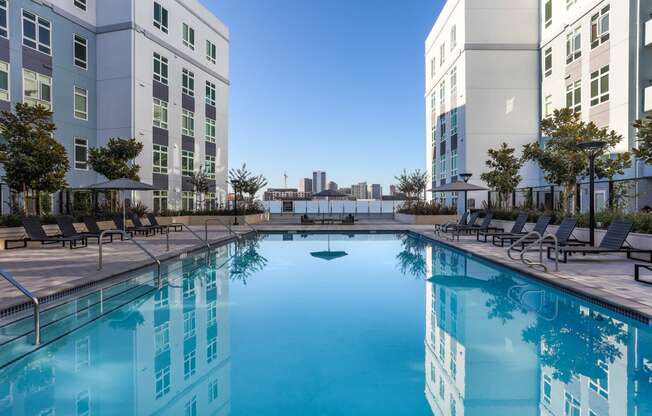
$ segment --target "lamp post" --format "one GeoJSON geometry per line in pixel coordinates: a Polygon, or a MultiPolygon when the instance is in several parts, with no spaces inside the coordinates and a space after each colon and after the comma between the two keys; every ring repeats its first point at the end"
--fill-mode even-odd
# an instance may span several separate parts
{"type": "Polygon", "coordinates": [[[586,141],[578,144],[578,147],[589,157],[589,230],[589,239],[591,247],[595,245],[595,202],[594,198],[595,186],[594,178],[595,174],[595,161],[596,157],[602,154],[608,143],[601,141],[586,141]]]}
{"type": "MultiPolygon", "coordinates": [[[[465,182],[463,183],[468,183],[468,182],[473,175],[471,174],[473,173],[462,173],[458,176],[465,182]]],[[[464,191],[464,212],[466,212],[468,207],[468,200],[467,195],[468,197],[468,191],[464,191]]]]}

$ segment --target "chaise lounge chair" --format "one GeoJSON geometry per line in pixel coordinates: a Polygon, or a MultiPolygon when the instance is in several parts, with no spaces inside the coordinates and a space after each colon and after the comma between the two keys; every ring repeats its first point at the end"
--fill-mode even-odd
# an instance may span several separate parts
{"type": "Polygon", "coordinates": [[[448,229],[449,228],[459,226],[466,226],[468,221],[469,213],[468,211],[465,211],[457,223],[451,223],[439,224],[435,225],[435,234],[436,234],[443,231],[448,229]]]}
{"type": "MultiPolygon", "coordinates": [[[[100,234],[101,236],[101,231],[97,232],[78,232],[74,226],[72,218],[68,216],[62,216],[56,218],[56,220],[62,235],[68,238],[77,237],[81,237],[86,239],[87,241],[92,238],[96,239],[99,245],[100,234]]],[[[109,234],[104,237],[109,239],[102,242],[113,242],[113,234],[109,234]]]]}
{"type": "Polygon", "coordinates": [[[163,230],[167,227],[160,225],[154,225],[152,224],[148,225],[144,225],[141,221],[139,215],[133,212],[132,217],[132,222],[134,225],[136,229],[144,229],[151,230],[152,234],[154,235],[158,232],[163,233],[163,230]]]}
{"type": "MultiPolygon", "coordinates": [[[[558,246],[583,245],[588,243],[572,238],[573,232],[577,225],[577,219],[573,218],[567,218],[562,221],[554,235],[558,241],[558,246]]],[[[535,236],[522,241],[519,247],[514,247],[514,249],[520,251],[524,250],[527,245],[534,243],[537,239],[535,236]]],[[[544,241],[544,245],[548,246],[549,245],[554,247],[553,241],[548,239],[544,241]]]]}
{"type": "Polygon", "coordinates": [[[482,220],[481,224],[475,225],[471,225],[462,227],[458,227],[456,231],[458,233],[462,232],[470,234],[474,232],[477,234],[481,231],[486,231],[484,232],[492,231],[496,231],[500,229],[490,226],[493,219],[494,214],[492,212],[488,212],[482,220]]]}
{"type": "Polygon", "coordinates": [[[28,217],[21,220],[21,221],[27,237],[19,240],[5,240],[5,249],[22,248],[27,247],[27,242],[41,242],[42,245],[57,244],[61,243],[64,248],[68,242],[70,249],[87,247],[87,243],[86,238],[81,236],[67,237],[60,235],[52,236],[48,236],[43,228],[39,219],[34,217],[28,217]],[[15,243],[18,242],[22,243],[21,245],[13,247],[9,247],[9,243],[15,243]],[[82,242],[80,246],[78,246],[78,242],[82,242]]]}
{"type": "Polygon", "coordinates": [[[174,232],[183,230],[183,224],[173,222],[167,225],[159,224],[156,217],[153,213],[147,213],[146,215],[150,224],[150,225],[154,226],[167,227],[168,229],[172,228],[174,232]]]}
{"type": "MultiPolygon", "coordinates": [[[[563,256],[558,260],[565,264],[568,260],[568,256],[575,254],[581,254],[584,256],[588,254],[627,253],[627,258],[632,259],[631,254],[636,253],[644,253],[650,255],[650,259],[645,261],[652,263],[652,250],[638,249],[633,247],[626,241],[633,227],[633,222],[629,221],[615,221],[612,222],[598,247],[594,247],[565,245],[559,248],[559,253],[563,256]]],[[[552,255],[554,251],[554,247],[549,247],[547,255],[549,259],[553,259],[552,255]]]]}
{"type": "MultiPolygon", "coordinates": [[[[90,215],[83,215],[83,221],[85,225],[88,232],[92,234],[101,235],[102,232],[107,230],[102,230],[99,226],[94,216],[90,215]]],[[[108,232],[104,235],[110,235],[108,234],[114,235],[119,233],[121,240],[124,240],[124,235],[117,231],[123,231],[115,229],[110,231],[115,231],[115,233],[108,232]]],[[[128,234],[131,235],[131,233],[128,234]]]]}
{"type": "Polygon", "coordinates": [[[476,237],[477,241],[481,241],[480,239],[481,235],[485,239],[481,242],[487,242],[488,237],[500,236],[509,235],[515,235],[524,234],[523,229],[526,224],[528,218],[527,214],[521,213],[517,217],[512,228],[509,232],[504,232],[504,229],[497,228],[493,230],[483,231],[478,231],[476,237]]]}
{"type": "Polygon", "coordinates": [[[305,214],[301,216],[301,224],[304,225],[314,225],[315,223],[314,219],[310,218],[307,214],[305,214]]]}
{"type": "MultiPolygon", "coordinates": [[[[522,232],[521,234],[513,234],[497,235],[492,237],[492,244],[497,246],[504,247],[505,242],[511,244],[524,236],[522,232]]],[[[544,234],[552,218],[546,215],[542,215],[544,216],[540,216],[536,223],[531,232],[537,232],[542,235],[544,234]]]]}
{"type": "Polygon", "coordinates": [[[126,227],[125,223],[121,214],[116,214],[113,218],[117,230],[123,230],[128,232],[133,235],[134,234],[141,234],[145,236],[149,236],[153,231],[152,229],[146,228],[130,227],[126,227]]]}

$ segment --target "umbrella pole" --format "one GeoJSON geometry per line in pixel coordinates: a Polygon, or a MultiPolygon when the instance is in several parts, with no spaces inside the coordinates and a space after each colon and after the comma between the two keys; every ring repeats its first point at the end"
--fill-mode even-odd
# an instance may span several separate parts
{"type": "Polygon", "coordinates": [[[126,232],[126,201],[125,190],[122,190],[123,204],[123,232],[126,232]]]}

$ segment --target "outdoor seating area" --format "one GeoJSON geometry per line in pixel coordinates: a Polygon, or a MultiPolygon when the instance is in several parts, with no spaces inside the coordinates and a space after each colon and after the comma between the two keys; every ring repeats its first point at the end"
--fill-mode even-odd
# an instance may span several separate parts
{"type": "Polygon", "coordinates": [[[358,220],[351,214],[345,215],[341,215],[336,217],[323,215],[321,217],[317,215],[313,217],[303,214],[300,219],[302,225],[313,225],[317,224],[326,225],[333,225],[337,224],[346,225],[354,225],[358,220]]]}

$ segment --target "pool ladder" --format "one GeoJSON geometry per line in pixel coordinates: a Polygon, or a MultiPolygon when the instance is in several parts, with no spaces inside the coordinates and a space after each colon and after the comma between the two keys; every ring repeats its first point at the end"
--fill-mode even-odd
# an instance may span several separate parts
{"type": "Polygon", "coordinates": [[[515,242],[508,248],[507,253],[510,259],[515,260],[519,260],[524,264],[531,268],[541,267],[545,272],[549,272],[548,267],[543,260],[544,244],[547,240],[551,240],[554,244],[555,252],[555,272],[559,271],[559,261],[558,257],[559,253],[559,245],[557,237],[555,235],[547,233],[542,234],[536,231],[531,231],[515,242]],[[528,251],[533,251],[531,248],[538,245],[538,249],[533,249],[539,253],[539,261],[536,262],[524,257],[528,251]],[[523,245],[522,249],[518,258],[513,257],[512,253],[518,245],[523,245]],[[535,239],[532,243],[526,244],[526,241],[534,237],[535,239]]]}
{"type": "Polygon", "coordinates": [[[11,273],[5,270],[0,269],[0,275],[11,284],[20,291],[27,297],[29,298],[33,305],[34,327],[35,336],[34,339],[34,345],[39,346],[41,341],[40,330],[40,306],[38,298],[35,296],[27,289],[19,283],[11,273]]]}

